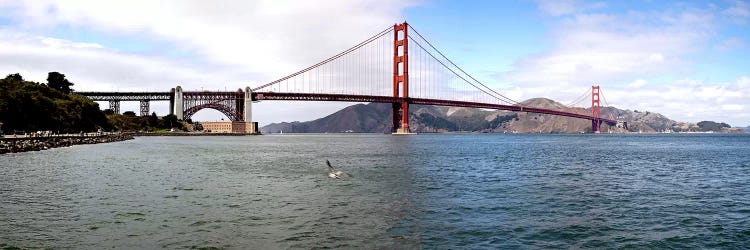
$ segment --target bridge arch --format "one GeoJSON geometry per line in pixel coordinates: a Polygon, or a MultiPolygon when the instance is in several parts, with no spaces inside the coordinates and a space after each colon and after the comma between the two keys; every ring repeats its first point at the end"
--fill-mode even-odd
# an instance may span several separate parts
{"type": "Polygon", "coordinates": [[[189,119],[199,111],[207,108],[216,110],[220,112],[226,116],[231,121],[243,121],[242,114],[234,108],[224,104],[218,103],[205,103],[207,104],[202,104],[190,107],[185,110],[183,118],[185,120],[189,119]]]}

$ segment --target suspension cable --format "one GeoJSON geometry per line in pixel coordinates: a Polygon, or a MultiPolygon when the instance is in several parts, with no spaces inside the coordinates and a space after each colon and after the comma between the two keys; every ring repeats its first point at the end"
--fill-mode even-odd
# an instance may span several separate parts
{"type": "MultiPolygon", "coordinates": [[[[434,50],[460,71],[466,75],[480,85],[492,92],[500,96],[505,99],[504,102],[510,103],[514,105],[519,105],[519,102],[518,102],[499,93],[484,84],[469,74],[447,57],[439,50],[410,25],[409,24],[409,28],[413,31],[423,40],[434,50]]],[[[472,86],[478,87],[472,84],[472,86]]],[[[455,74],[455,72],[451,70],[455,74]]],[[[460,78],[464,79],[463,77],[460,78]]]]}
{"type": "Polygon", "coordinates": [[[420,44],[416,41],[410,37],[408,38],[410,39],[425,52],[451,72],[459,78],[473,86],[479,90],[489,95],[494,97],[499,100],[506,102],[508,102],[499,98],[481,88],[480,88],[469,81],[457,73],[436,57],[431,53],[428,51],[420,44]]]}
{"type": "Polygon", "coordinates": [[[382,37],[389,32],[393,30],[393,27],[390,27],[356,45],[344,51],[325,60],[304,69],[287,76],[274,81],[252,89],[254,91],[273,85],[306,72],[320,66],[335,60],[356,50],[373,41],[382,37]]]}
{"type": "Polygon", "coordinates": [[[585,97],[589,94],[590,94],[591,91],[590,87],[587,91],[577,98],[572,101],[568,104],[565,106],[572,107],[580,103],[581,102],[586,99],[585,97]]]}
{"type": "Polygon", "coordinates": [[[602,90],[600,88],[599,92],[601,96],[603,101],[604,101],[605,105],[605,107],[609,106],[608,102],[607,102],[602,90]]]}

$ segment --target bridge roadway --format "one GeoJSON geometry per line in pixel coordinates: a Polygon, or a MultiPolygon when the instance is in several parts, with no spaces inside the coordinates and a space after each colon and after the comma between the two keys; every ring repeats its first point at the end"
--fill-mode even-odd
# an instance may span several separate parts
{"type": "MultiPolygon", "coordinates": [[[[413,104],[447,106],[480,108],[513,111],[518,112],[526,112],[555,115],[604,122],[610,125],[614,125],[618,122],[612,119],[602,118],[596,118],[589,115],[539,108],[510,105],[448,100],[417,98],[408,98],[385,96],[355,95],[341,94],[321,94],[299,93],[257,92],[252,92],[252,101],[271,100],[308,101],[325,101],[358,102],[397,103],[404,101],[413,104]]],[[[85,96],[93,100],[98,101],[174,101],[174,92],[74,92],[77,94],[85,96]]],[[[222,92],[224,98],[240,96],[242,92],[222,92]]],[[[186,95],[204,94],[208,92],[194,92],[185,92],[186,95]]],[[[148,113],[147,107],[142,112],[148,113]]]]}
{"type": "Polygon", "coordinates": [[[173,92],[73,92],[79,95],[85,96],[95,101],[160,101],[166,101],[170,100],[175,97],[173,92]]]}
{"type": "Polygon", "coordinates": [[[320,94],[298,93],[257,92],[252,92],[252,101],[272,100],[305,101],[331,101],[356,102],[399,103],[397,102],[406,101],[411,104],[464,107],[492,109],[520,112],[526,112],[555,115],[604,122],[613,126],[617,124],[616,120],[604,118],[597,118],[589,115],[539,108],[509,105],[459,101],[433,99],[415,98],[409,98],[382,96],[357,95],[335,94],[320,94]]]}

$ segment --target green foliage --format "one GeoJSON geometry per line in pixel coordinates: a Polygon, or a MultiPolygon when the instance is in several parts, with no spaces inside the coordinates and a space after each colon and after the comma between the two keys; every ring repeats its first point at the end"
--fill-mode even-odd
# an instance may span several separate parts
{"type": "Polygon", "coordinates": [[[184,130],[183,123],[179,121],[175,115],[170,114],[159,119],[155,112],[148,116],[136,116],[134,112],[129,111],[122,114],[111,114],[107,116],[114,128],[119,131],[128,131],[132,132],[137,131],[148,131],[167,130],[174,128],[181,130],[184,130]]]}
{"type": "Polygon", "coordinates": [[[58,72],[49,72],[47,80],[47,86],[51,88],[59,91],[65,94],[68,94],[74,90],[70,87],[75,84],[68,81],[65,77],[65,75],[58,72]]]}
{"type": "Polygon", "coordinates": [[[454,131],[458,130],[458,126],[452,122],[440,117],[436,117],[428,113],[420,113],[419,117],[422,123],[427,126],[437,129],[444,129],[450,131],[454,131]]]}
{"type": "Polygon", "coordinates": [[[171,128],[184,129],[183,125],[174,114],[170,114],[165,116],[164,116],[160,122],[160,127],[163,128],[171,128]]]}
{"type": "Polygon", "coordinates": [[[145,117],[139,117],[134,115],[118,114],[114,114],[106,116],[117,131],[149,131],[154,129],[149,129],[148,123],[148,119],[145,117]]]}
{"type": "Polygon", "coordinates": [[[437,117],[427,113],[421,113],[419,116],[419,121],[426,126],[438,129],[443,129],[449,131],[479,131],[487,129],[494,129],[504,123],[505,123],[518,118],[516,114],[502,116],[498,116],[490,121],[485,121],[486,114],[480,113],[457,117],[454,117],[450,120],[441,117],[437,117]]]}
{"type": "Polygon", "coordinates": [[[15,130],[32,131],[49,130],[62,133],[92,132],[100,129],[104,131],[150,131],[173,128],[184,129],[183,123],[179,121],[175,115],[168,115],[159,119],[155,112],[148,116],[140,117],[131,111],[127,111],[120,115],[109,109],[101,111],[98,104],[85,97],[70,92],[73,84],[66,79],[64,75],[57,72],[49,72],[47,85],[34,82],[25,81],[20,74],[12,74],[0,80],[0,122],[3,122],[3,130],[11,132],[15,130]]]}
{"type": "Polygon", "coordinates": [[[158,127],[159,125],[159,119],[155,112],[151,112],[153,113],[148,117],[148,125],[151,127],[158,127]]]}
{"type": "Polygon", "coordinates": [[[196,122],[192,125],[194,125],[193,128],[194,130],[199,131],[203,131],[204,129],[201,123],[197,122],[196,122]]]}
{"type": "Polygon", "coordinates": [[[491,129],[497,128],[500,125],[507,122],[518,119],[518,115],[516,113],[512,113],[514,114],[502,116],[498,116],[489,123],[488,128],[491,129]]]}
{"type": "MultiPolygon", "coordinates": [[[[100,128],[106,130],[112,128],[105,116],[99,109],[98,104],[85,97],[66,93],[35,82],[24,81],[20,74],[12,74],[0,80],[0,121],[4,122],[3,129],[7,131],[19,130],[28,131],[49,130],[53,131],[66,132],[95,131],[100,128]]],[[[64,90],[70,91],[71,83],[61,88],[64,90]]]]}
{"type": "Polygon", "coordinates": [[[712,121],[702,121],[697,123],[698,127],[703,131],[720,131],[724,128],[730,128],[731,126],[725,123],[719,123],[712,121]]]}
{"type": "Polygon", "coordinates": [[[5,78],[11,81],[23,82],[24,80],[22,76],[18,73],[14,73],[16,74],[10,74],[5,78]]]}

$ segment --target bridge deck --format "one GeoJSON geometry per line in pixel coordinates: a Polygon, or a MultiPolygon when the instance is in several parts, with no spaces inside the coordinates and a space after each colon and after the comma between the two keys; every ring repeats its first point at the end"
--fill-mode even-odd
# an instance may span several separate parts
{"type": "Polygon", "coordinates": [[[582,119],[591,120],[597,120],[612,124],[617,124],[616,120],[604,118],[598,118],[588,115],[561,111],[548,109],[519,106],[484,103],[444,100],[417,98],[407,98],[383,96],[354,95],[336,94],[319,94],[297,93],[256,92],[252,92],[253,101],[268,100],[310,101],[330,101],[353,102],[367,102],[390,103],[400,102],[405,100],[412,104],[447,106],[464,107],[492,109],[520,112],[526,112],[555,115],[582,119]]]}
{"type": "Polygon", "coordinates": [[[95,101],[148,101],[171,100],[174,94],[171,92],[74,92],[74,94],[85,96],[95,101]]]}

